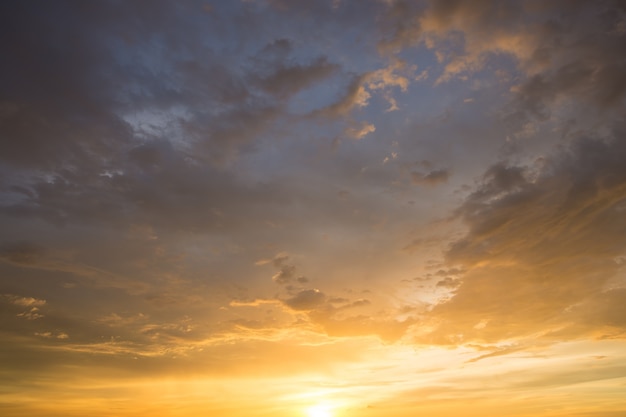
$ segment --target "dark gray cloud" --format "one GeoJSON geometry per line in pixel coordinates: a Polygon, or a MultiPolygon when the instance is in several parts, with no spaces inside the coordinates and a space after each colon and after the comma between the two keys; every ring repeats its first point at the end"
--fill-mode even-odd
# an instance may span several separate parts
{"type": "MultiPolygon", "coordinates": [[[[139,5],[127,5],[105,2],[90,6],[64,2],[51,5],[45,2],[39,5],[5,5],[6,30],[12,34],[4,39],[12,65],[5,67],[2,76],[2,119],[0,123],[0,154],[7,165],[19,169],[0,183],[9,198],[3,200],[3,211],[10,215],[42,218],[57,225],[83,221],[122,226],[144,221],[162,227],[176,217],[174,228],[216,230],[253,221],[245,208],[264,200],[270,204],[285,204],[286,195],[270,184],[237,180],[238,173],[227,170],[241,153],[252,152],[274,132],[274,123],[288,117],[285,108],[291,96],[338,71],[340,67],[321,55],[304,58],[289,39],[279,37],[254,46],[239,58],[216,50],[211,42],[204,43],[199,40],[207,35],[204,21],[214,17],[188,13],[202,10],[200,3],[177,5],[157,1],[146,14],[139,5]],[[63,25],[54,19],[62,15],[63,25]]],[[[234,11],[227,7],[214,11],[218,14],[233,14],[241,19],[259,19],[251,8],[234,11]]],[[[252,23],[249,32],[241,33],[242,41],[254,35],[252,23]]],[[[275,216],[260,221],[279,222],[275,216]]],[[[224,48],[239,48],[227,43],[224,48]]]]}
{"type": "Polygon", "coordinates": [[[309,86],[314,83],[326,78],[338,69],[338,66],[330,63],[325,57],[320,57],[308,65],[282,63],[272,68],[270,73],[263,75],[261,69],[256,82],[260,88],[274,96],[283,97],[288,97],[309,86]]]}
{"type": "MultiPolygon", "coordinates": [[[[612,139],[608,141],[586,138],[576,140],[569,150],[546,160],[538,172],[529,167],[496,165],[488,169],[480,186],[466,200],[458,212],[469,228],[467,235],[453,243],[447,253],[447,263],[467,268],[453,297],[436,307],[432,312],[446,322],[437,333],[441,342],[456,343],[460,341],[490,341],[521,338],[541,331],[546,338],[570,337],[596,331],[600,323],[608,328],[605,335],[624,332],[623,323],[617,317],[624,301],[621,289],[611,289],[611,281],[618,274],[619,264],[615,261],[626,249],[623,237],[626,230],[623,213],[626,170],[621,162],[626,155],[623,129],[620,125],[614,129],[612,139]],[[451,335],[463,335],[459,341],[451,335]],[[604,304],[604,309],[590,307],[604,304]]],[[[453,283],[451,278],[440,282],[444,286],[453,283]]]]}

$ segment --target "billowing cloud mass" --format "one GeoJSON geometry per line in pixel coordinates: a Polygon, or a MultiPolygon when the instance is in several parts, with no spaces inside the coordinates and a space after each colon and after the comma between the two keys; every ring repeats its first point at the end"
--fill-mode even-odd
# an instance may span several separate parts
{"type": "Polygon", "coordinates": [[[625,416],[626,334],[626,52],[626,5],[619,1],[407,1],[403,0],[237,1],[10,1],[0,3],[1,50],[0,87],[0,405],[2,416],[305,416],[322,409],[333,417],[484,416],[625,416]]]}

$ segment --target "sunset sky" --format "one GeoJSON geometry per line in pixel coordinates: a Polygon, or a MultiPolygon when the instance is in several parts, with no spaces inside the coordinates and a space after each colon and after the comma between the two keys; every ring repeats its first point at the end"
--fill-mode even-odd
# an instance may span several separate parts
{"type": "Polygon", "coordinates": [[[626,1],[508,1],[308,0],[121,1],[4,0],[0,4],[0,410],[2,417],[626,417],[626,1]]]}

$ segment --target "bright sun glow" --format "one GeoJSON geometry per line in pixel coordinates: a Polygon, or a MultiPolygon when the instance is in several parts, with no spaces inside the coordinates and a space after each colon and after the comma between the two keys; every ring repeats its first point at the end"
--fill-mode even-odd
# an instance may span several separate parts
{"type": "Polygon", "coordinates": [[[317,405],[315,406],[309,407],[307,410],[308,417],[332,417],[332,414],[329,408],[329,407],[321,405],[317,405]]]}

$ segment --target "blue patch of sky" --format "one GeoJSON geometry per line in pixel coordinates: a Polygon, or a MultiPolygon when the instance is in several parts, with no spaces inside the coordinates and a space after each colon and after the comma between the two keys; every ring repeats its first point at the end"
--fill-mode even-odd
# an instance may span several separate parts
{"type": "Polygon", "coordinates": [[[341,99],[352,79],[351,77],[344,73],[337,73],[302,90],[293,96],[290,100],[287,108],[288,112],[298,115],[305,115],[333,104],[341,99]]]}

